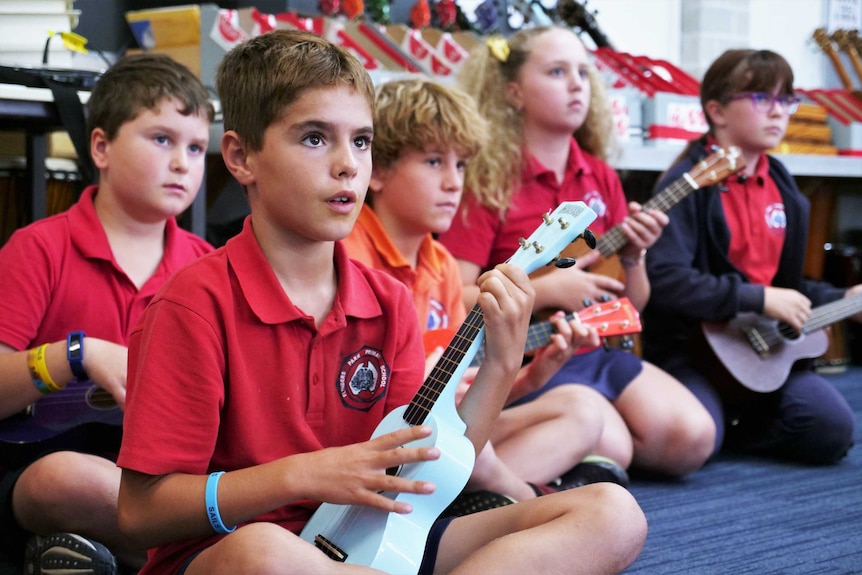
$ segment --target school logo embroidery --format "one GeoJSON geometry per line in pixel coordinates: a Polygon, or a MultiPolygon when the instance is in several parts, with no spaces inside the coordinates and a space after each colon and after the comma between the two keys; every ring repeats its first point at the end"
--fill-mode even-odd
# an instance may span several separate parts
{"type": "Polygon", "coordinates": [[[429,312],[426,323],[426,329],[429,330],[441,329],[449,326],[449,317],[443,305],[439,300],[431,299],[429,303],[429,312]]]}
{"type": "Polygon", "coordinates": [[[765,219],[767,226],[771,233],[778,236],[784,236],[787,223],[785,210],[782,203],[774,203],[767,206],[765,210],[765,219]]]}
{"type": "Polygon", "coordinates": [[[380,350],[365,346],[343,360],[338,379],[339,392],[345,406],[356,410],[367,411],[371,409],[376,402],[384,396],[388,385],[390,374],[390,369],[380,350]]]}
{"type": "Polygon", "coordinates": [[[585,194],[582,201],[597,214],[598,217],[601,218],[606,215],[607,207],[603,197],[600,192],[596,190],[593,190],[585,194]]]}

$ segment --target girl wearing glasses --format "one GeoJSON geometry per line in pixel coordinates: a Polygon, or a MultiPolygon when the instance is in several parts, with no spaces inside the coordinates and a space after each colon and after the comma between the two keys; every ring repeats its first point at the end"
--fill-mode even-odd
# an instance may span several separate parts
{"type": "MultiPolygon", "coordinates": [[[[700,139],[692,141],[655,186],[660,190],[680,177],[710,152],[712,146],[739,147],[745,169],[719,185],[696,191],[668,212],[670,222],[647,256],[648,275],[653,293],[644,315],[646,357],[682,381],[701,401],[716,421],[719,444],[729,449],[817,464],[833,464],[845,456],[853,441],[853,414],[843,396],[807,364],[785,357],[773,357],[767,368],[769,377],[778,378],[775,391],[757,393],[729,378],[727,361],[717,361],[704,335],[704,327],[736,319],[745,313],[777,320],[799,332],[814,307],[862,291],[862,285],[846,290],[802,278],[808,232],[809,204],[784,166],[766,152],[778,146],[800,101],[793,92],[793,72],[787,61],[775,52],[737,49],[725,52],[708,68],[701,85],[701,102],[710,130],[700,139]],[[794,366],[785,379],[780,365],[794,366]]],[[[751,362],[760,363],[752,348],[751,362]]],[[[721,338],[711,343],[722,345],[721,338]]]]}

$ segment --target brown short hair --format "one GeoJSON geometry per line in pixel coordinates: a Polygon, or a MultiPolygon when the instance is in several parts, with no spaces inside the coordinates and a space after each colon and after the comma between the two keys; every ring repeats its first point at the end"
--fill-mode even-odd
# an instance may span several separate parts
{"type": "MultiPolygon", "coordinates": [[[[771,92],[778,85],[783,96],[793,94],[794,75],[790,65],[780,54],[767,50],[741,49],[732,49],[726,51],[713,62],[704,75],[700,90],[700,100],[705,111],[707,102],[714,100],[725,105],[733,95],[743,92],[771,92]]],[[[707,113],[707,119],[712,127],[707,113]]]]}
{"type": "Polygon", "coordinates": [[[225,130],[233,130],[250,150],[258,151],[262,148],[264,131],[281,117],[285,108],[296,100],[308,89],[340,85],[354,86],[358,93],[365,96],[372,110],[374,109],[374,87],[368,74],[360,62],[347,51],[310,32],[291,30],[277,30],[253,38],[232,49],[217,67],[216,85],[222,106],[225,130]]]}
{"type": "Polygon", "coordinates": [[[122,125],[135,119],[142,111],[154,109],[165,99],[176,99],[185,106],[179,111],[185,115],[200,115],[212,122],[214,114],[209,95],[203,84],[188,68],[163,54],[147,53],[126,56],[120,59],[101,76],[95,85],[87,104],[87,116],[88,134],[98,127],[104,131],[108,140],[113,140],[122,125]]]}

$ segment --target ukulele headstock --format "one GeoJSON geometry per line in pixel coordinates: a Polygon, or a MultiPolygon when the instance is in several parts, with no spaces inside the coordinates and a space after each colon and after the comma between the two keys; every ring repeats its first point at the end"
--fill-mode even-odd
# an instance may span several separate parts
{"type": "Polygon", "coordinates": [[[841,29],[837,29],[832,33],[831,38],[835,43],[839,50],[844,50],[851,45],[849,36],[846,30],[841,29]]]}
{"type": "Polygon", "coordinates": [[[726,148],[718,148],[706,158],[697,163],[688,174],[696,185],[696,189],[718,183],[731,175],[745,168],[745,162],[741,155],[741,149],[735,146],[730,146],[726,148]]]}
{"type": "Polygon", "coordinates": [[[832,43],[832,39],[827,32],[825,28],[821,27],[814,30],[812,37],[821,49],[827,52],[831,52],[834,51],[834,47],[832,43]]]}
{"type": "Polygon", "coordinates": [[[583,202],[563,202],[553,212],[543,215],[541,224],[528,238],[519,240],[520,247],[507,262],[517,264],[529,274],[555,260],[565,247],[588,232],[587,226],[596,219],[597,214],[583,202]]]}

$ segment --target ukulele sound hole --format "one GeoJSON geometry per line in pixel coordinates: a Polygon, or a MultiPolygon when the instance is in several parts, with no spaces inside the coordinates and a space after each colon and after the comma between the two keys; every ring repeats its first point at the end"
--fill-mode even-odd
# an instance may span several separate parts
{"type": "Polygon", "coordinates": [[[783,322],[780,322],[778,325],[779,332],[784,339],[792,341],[797,339],[800,337],[800,333],[798,332],[792,327],[790,325],[783,322]]]}
{"type": "Polygon", "coordinates": [[[93,386],[88,390],[87,397],[87,404],[94,409],[101,410],[109,410],[117,407],[116,402],[111,394],[102,388],[97,386],[93,386]]]}

